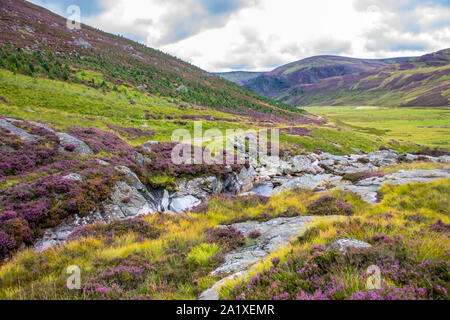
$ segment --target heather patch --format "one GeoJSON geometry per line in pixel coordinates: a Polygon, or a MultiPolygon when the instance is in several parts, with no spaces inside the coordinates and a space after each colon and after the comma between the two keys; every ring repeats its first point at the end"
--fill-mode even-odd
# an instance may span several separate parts
{"type": "Polygon", "coordinates": [[[441,220],[438,221],[428,226],[427,227],[431,230],[438,233],[442,233],[446,234],[450,233],[450,224],[447,224],[445,223],[441,220]]]}
{"type": "Polygon", "coordinates": [[[118,177],[117,173],[111,168],[103,168],[95,169],[88,167],[80,172],[83,182],[76,182],[58,175],[51,175],[28,182],[20,183],[0,191],[0,200],[2,211],[0,215],[0,229],[16,239],[17,249],[22,243],[31,244],[36,239],[40,237],[43,229],[57,226],[68,216],[77,214],[82,217],[87,215],[109,197],[110,192],[118,177]]]}
{"type": "Polygon", "coordinates": [[[86,238],[90,237],[99,238],[111,239],[115,237],[120,237],[131,233],[135,234],[138,240],[157,239],[160,235],[160,231],[146,221],[141,218],[135,218],[119,221],[115,221],[108,224],[101,223],[92,225],[83,226],[73,231],[68,237],[68,241],[74,241],[82,238],[86,238]]]}
{"type": "Polygon", "coordinates": [[[288,128],[285,128],[281,129],[281,133],[282,132],[289,135],[300,136],[307,136],[311,135],[312,131],[310,129],[303,127],[292,127],[288,128]]]}
{"type": "Polygon", "coordinates": [[[109,124],[107,124],[107,127],[113,131],[124,137],[131,138],[129,139],[146,137],[148,138],[154,136],[157,132],[153,130],[146,130],[138,128],[128,127],[122,127],[109,124]]]}
{"type": "MultiPolygon", "coordinates": [[[[211,176],[216,176],[225,178],[228,172],[224,165],[218,164],[213,164],[209,165],[204,162],[206,161],[201,161],[201,164],[194,164],[193,162],[178,164],[174,164],[172,160],[172,152],[176,145],[175,143],[159,143],[151,147],[153,152],[142,151],[150,159],[144,165],[143,169],[147,176],[160,176],[164,174],[173,177],[188,177],[211,176]]],[[[235,164],[231,166],[233,170],[239,170],[243,166],[235,164]]],[[[201,153],[203,156],[204,152],[204,148],[202,148],[201,153]]],[[[195,150],[192,150],[192,155],[195,155],[195,150]]],[[[181,151],[179,156],[183,156],[182,151],[181,151]]],[[[201,148],[199,147],[191,147],[194,148],[201,148]]]]}
{"type": "Polygon", "coordinates": [[[435,149],[429,148],[426,148],[422,149],[413,153],[413,154],[418,155],[425,155],[434,157],[449,156],[450,156],[450,151],[444,149],[434,148],[435,149]]]}
{"type": "Polygon", "coordinates": [[[95,271],[93,272],[95,275],[88,278],[82,289],[83,294],[89,299],[99,299],[104,300],[125,298],[129,299],[138,295],[137,291],[150,273],[156,272],[156,268],[150,263],[146,257],[138,254],[133,254],[125,258],[118,258],[111,260],[98,259],[94,264],[95,271]]]}
{"type": "Polygon", "coordinates": [[[340,200],[328,195],[324,195],[319,198],[315,201],[310,204],[307,208],[308,214],[313,215],[339,215],[350,216],[354,214],[354,208],[352,204],[344,202],[345,201],[340,200]]]}

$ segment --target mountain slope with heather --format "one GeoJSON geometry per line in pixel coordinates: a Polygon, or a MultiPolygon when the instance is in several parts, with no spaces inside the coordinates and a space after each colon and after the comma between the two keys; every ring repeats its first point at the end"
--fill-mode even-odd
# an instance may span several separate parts
{"type": "Polygon", "coordinates": [[[284,92],[299,84],[309,84],[318,82],[322,79],[350,74],[358,73],[386,66],[401,59],[380,60],[358,59],[335,56],[316,56],[297,61],[280,67],[274,70],[247,81],[243,86],[259,94],[272,98],[278,98],[284,95],[284,92]]]}

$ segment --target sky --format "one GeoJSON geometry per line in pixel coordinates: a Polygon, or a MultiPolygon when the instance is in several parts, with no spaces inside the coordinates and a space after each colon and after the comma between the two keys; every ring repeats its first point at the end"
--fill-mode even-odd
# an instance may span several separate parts
{"type": "Polygon", "coordinates": [[[66,10],[71,5],[79,5],[82,22],[111,33],[122,35],[173,55],[211,72],[230,71],[268,71],[285,64],[315,55],[339,55],[362,58],[382,58],[404,56],[417,56],[450,47],[450,0],[238,0],[30,0],[64,16],[68,16],[66,10]]]}

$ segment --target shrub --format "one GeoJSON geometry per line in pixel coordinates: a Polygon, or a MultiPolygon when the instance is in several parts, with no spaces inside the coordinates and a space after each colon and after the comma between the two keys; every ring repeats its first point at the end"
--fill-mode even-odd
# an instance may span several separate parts
{"type": "Polygon", "coordinates": [[[438,220],[437,222],[428,226],[429,229],[435,232],[440,233],[450,233],[450,224],[445,224],[442,220],[438,220]]]}
{"type": "Polygon", "coordinates": [[[425,148],[413,153],[415,155],[425,155],[434,157],[449,156],[450,156],[450,151],[442,149],[434,148],[436,149],[427,148],[425,148]]]}
{"type": "Polygon", "coordinates": [[[308,206],[307,209],[308,213],[312,215],[328,216],[329,215],[339,215],[350,216],[354,214],[354,209],[353,205],[337,199],[333,197],[328,195],[324,195],[319,198],[308,206]]]}
{"type": "Polygon", "coordinates": [[[88,278],[82,287],[83,294],[89,299],[108,299],[131,298],[136,295],[135,290],[143,283],[145,279],[151,272],[155,272],[156,268],[141,254],[133,254],[127,257],[108,260],[98,259],[95,264],[94,274],[88,278]]]}

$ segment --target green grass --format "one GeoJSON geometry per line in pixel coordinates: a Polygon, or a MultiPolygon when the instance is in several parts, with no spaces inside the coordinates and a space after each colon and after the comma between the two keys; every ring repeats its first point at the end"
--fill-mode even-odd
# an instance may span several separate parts
{"type": "Polygon", "coordinates": [[[358,133],[371,133],[379,136],[386,140],[395,140],[401,142],[407,142],[417,143],[432,147],[450,149],[450,108],[410,108],[404,107],[400,108],[372,107],[361,108],[355,107],[308,107],[307,110],[312,113],[321,115],[326,117],[340,126],[351,129],[358,133]]]}

